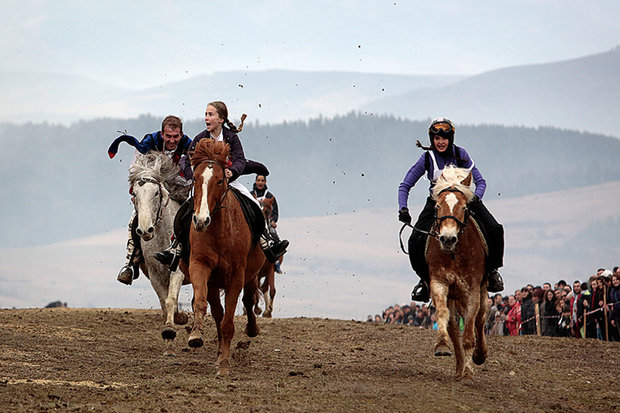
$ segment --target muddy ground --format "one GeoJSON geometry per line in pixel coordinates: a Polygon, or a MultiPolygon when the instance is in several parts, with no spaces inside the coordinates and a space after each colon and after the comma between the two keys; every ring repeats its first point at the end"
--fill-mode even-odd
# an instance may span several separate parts
{"type": "Polygon", "coordinates": [[[84,309],[59,309],[0,310],[0,412],[62,411],[115,412],[237,411],[244,412],[295,412],[356,411],[360,412],[467,411],[553,411],[562,412],[619,411],[620,344],[591,340],[527,337],[490,337],[488,362],[477,368],[473,383],[454,382],[454,358],[436,358],[432,354],[435,332],[417,328],[328,319],[259,319],[260,335],[252,340],[244,335],[245,318],[237,317],[231,376],[216,379],[214,363],[216,350],[215,331],[212,319],[208,317],[206,346],[195,351],[186,346],[187,332],[182,328],[173,346],[176,356],[163,356],[165,347],[160,335],[160,312],[153,310],[84,309]]]}

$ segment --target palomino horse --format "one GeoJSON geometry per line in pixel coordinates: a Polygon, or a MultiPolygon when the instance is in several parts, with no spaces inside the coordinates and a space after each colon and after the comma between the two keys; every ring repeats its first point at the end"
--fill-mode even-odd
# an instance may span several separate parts
{"type": "Polygon", "coordinates": [[[138,156],[129,171],[129,181],[133,189],[134,201],[137,218],[136,232],[140,237],[140,247],[143,251],[144,261],[141,265],[141,269],[149,279],[159,299],[163,313],[165,326],[162,335],[165,340],[169,340],[169,349],[172,341],[176,336],[175,323],[182,324],[187,323],[187,314],[178,311],[178,297],[181,285],[189,283],[189,279],[179,268],[173,273],[154,258],[154,253],[166,248],[172,235],[174,218],[180,206],[179,202],[172,198],[181,199],[188,194],[188,189],[175,182],[179,172],[178,166],[174,164],[170,158],[164,154],[152,151],[146,154],[138,156]]]}
{"type": "Polygon", "coordinates": [[[194,168],[194,214],[192,218],[193,224],[190,230],[190,246],[189,270],[194,292],[194,324],[188,340],[189,347],[199,347],[203,345],[203,319],[206,313],[207,301],[211,307],[211,312],[216,324],[218,340],[217,375],[227,375],[230,369],[230,347],[234,332],[234,315],[240,292],[244,290],[242,299],[247,317],[246,334],[251,337],[257,336],[259,330],[253,310],[257,285],[257,273],[265,260],[265,256],[257,242],[253,241],[249,226],[246,221],[240,203],[233,194],[229,194],[229,185],[224,173],[229,149],[227,144],[209,139],[202,139],[198,144],[191,161],[194,168]],[[220,300],[220,289],[224,289],[225,305],[223,309],[220,300]]]}
{"type": "Polygon", "coordinates": [[[487,356],[487,346],[483,329],[487,307],[487,293],[485,275],[485,246],[483,237],[475,220],[469,216],[468,203],[472,201],[474,194],[470,188],[472,174],[466,169],[449,167],[444,169],[443,173],[434,186],[432,196],[436,203],[436,215],[427,246],[426,258],[429,266],[431,297],[436,306],[438,330],[438,338],[435,348],[435,356],[447,356],[452,355],[448,346],[448,335],[452,343],[456,358],[456,380],[473,378],[473,368],[472,361],[479,365],[483,363],[487,356]],[[458,319],[459,314],[464,320],[464,332],[460,335],[458,319]]]}
{"type": "MultiPolygon", "coordinates": [[[[276,293],[275,280],[275,265],[266,260],[259,271],[258,276],[259,289],[257,292],[257,299],[254,311],[258,316],[262,311],[259,306],[260,296],[264,297],[265,306],[265,310],[263,313],[263,317],[268,318],[272,318],[273,306],[273,302],[276,293]],[[263,284],[259,283],[263,278],[263,284]]],[[[260,202],[266,222],[269,223],[273,209],[273,203],[275,198],[264,198],[258,202],[260,202]]],[[[282,264],[284,255],[278,258],[279,263],[282,264]]]]}

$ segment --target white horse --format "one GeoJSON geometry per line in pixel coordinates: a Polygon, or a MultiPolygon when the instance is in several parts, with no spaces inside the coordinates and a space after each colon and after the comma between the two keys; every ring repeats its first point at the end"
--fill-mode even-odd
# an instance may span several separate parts
{"type": "Polygon", "coordinates": [[[139,155],[129,171],[129,181],[133,188],[134,201],[136,213],[138,217],[136,231],[140,238],[140,246],[145,261],[141,264],[141,269],[149,279],[159,299],[163,313],[165,326],[162,332],[163,339],[168,341],[168,351],[173,340],[176,336],[175,321],[178,325],[187,323],[187,314],[178,310],[178,297],[182,284],[189,284],[189,276],[179,268],[172,272],[154,258],[154,254],[165,249],[169,244],[173,231],[174,218],[181,205],[178,200],[184,199],[190,189],[177,183],[179,168],[169,157],[161,153],[152,151],[144,155],[139,155]]]}

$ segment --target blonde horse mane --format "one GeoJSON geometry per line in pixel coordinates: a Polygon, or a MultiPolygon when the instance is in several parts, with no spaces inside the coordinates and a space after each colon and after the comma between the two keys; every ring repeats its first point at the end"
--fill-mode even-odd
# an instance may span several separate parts
{"type": "Polygon", "coordinates": [[[469,203],[475,195],[469,184],[463,183],[469,178],[471,174],[470,170],[463,168],[458,168],[452,165],[450,165],[443,169],[442,174],[435,184],[432,190],[432,199],[436,201],[440,193],[446,189],[453,188],[464,194],[469,203]]]}
{"type": "Polygon", "coordinates": [[[168,156],[162,153],[154,151],[150,151],[146,154],[137,156],[135,163],[129,168],[129,179],[130,185],[134,185],[138,180],[145,179],[155,180],[164,184],[167,190],[171,192],[179,186],[175,180],[179,173],[179,166],[175,164],[168,156]]]}

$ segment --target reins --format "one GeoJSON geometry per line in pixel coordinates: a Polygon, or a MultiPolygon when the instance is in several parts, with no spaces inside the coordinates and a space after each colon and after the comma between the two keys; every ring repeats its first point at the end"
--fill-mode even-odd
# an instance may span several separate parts
{"type": "MultiPolygon", "coordinates": [[[[405,254],[409,255],[409,253],[405,250],[403,241],[402,240],[402,234],[405,228],[408,227],[412,228],[412,230],[432,237],[439,241],[439,234],[433,229],[441,224],[444,220],[448,219],[452,219],[456,222],[459,229],[459,234],[461,234],[468,221],[468,218],[470,214],[469,208],[466,208],[465,213],[465,217],[463,221],[452,215],[446,215],[439,217],[437,215],[437,209],[435,209],[435,214],[433,224],[430,231],[426,231],[418,228],[408,223],[404,223],[401,228],[399,232],[399,241],[401,249],[405,254]]],[[[462,192],[455,188],[451,187],[443,190],[438,194],[445,192],[462,192]]]]}

